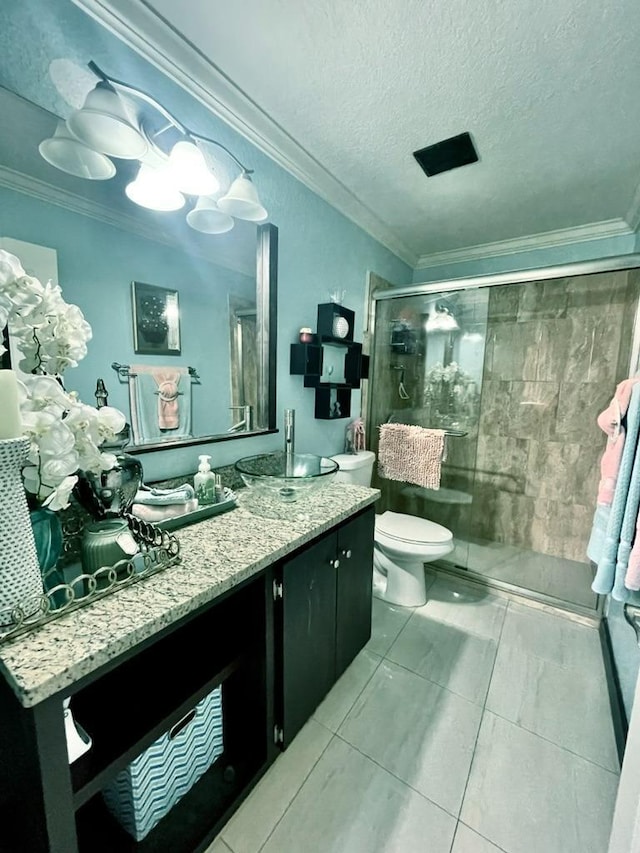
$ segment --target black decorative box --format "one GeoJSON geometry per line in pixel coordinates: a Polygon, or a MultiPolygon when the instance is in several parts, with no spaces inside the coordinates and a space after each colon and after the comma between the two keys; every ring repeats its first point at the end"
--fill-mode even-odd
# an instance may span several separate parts
{"type": "Polygon", "coordinates": [[[354,341],[355,312],[336,303],[325,303],[318,305],[317,322],[317,332],[322,340],[331,339],[338,341],[354,341]]]}

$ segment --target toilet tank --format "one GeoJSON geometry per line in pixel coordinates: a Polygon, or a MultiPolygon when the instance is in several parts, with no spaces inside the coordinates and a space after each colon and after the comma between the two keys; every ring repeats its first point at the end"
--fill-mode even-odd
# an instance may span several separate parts
{"type": "Polygon", "coordinates": [[[360,451],[355,454],[338,454],[330,457],[339,464],[339,470],[334,478],[336,482],[345,482],[356,485],[370,486],[375,458],[375,454],[371,451],[360,451]]]}

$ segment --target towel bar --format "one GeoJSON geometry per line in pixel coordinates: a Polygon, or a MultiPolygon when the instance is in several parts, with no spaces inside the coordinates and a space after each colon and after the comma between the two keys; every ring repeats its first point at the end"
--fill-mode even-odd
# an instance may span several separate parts
{"type": "MultiPolygon", "coordinates": [[[[113,362],[111,366],[118,374],[121,379],[128,380],[130,376],[135,376],[136,374],[131,372],[130,364],[121,364],[117,362],[113,362]]],[[[193,381],[197,383],[200,381],[200,377],[197,371],[194,367],[188,366],[188,371],[189,375],[193,381]]]]}
{"type": "MultiPolygon", "coordinates": [[[[468,432],[463,430],[450,429],[444,428],[444,435],[454,437],[464,437],[468,435],[468,432]]],[[[387,423],[396,423],[396,421],[393,421],[394,414],[392,412],[387,419],[387,423]]],[[[421,424],[417,424],[417,426],[422,426],[421,424]]]]}
{"type": "Polygon", "coordinates": [[[640,606],[625,604],[623,610],[625,619],[633,629],[636,635],[636,640],[640,648],[640,606]]]}

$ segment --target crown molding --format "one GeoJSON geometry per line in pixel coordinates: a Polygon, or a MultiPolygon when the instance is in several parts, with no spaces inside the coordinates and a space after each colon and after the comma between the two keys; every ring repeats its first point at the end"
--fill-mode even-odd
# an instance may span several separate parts
{"type": "MultiPolygon", "coordinates": [[[[85,198],[31,176],[0,165],[0,186],[57,206],[77,214],[85,216],[156,243],[184,250],[184,244],[174,237],[171,231],[165,232],[156,226],[146,225],[133,216],[118,212],[103,204],[85,198]]],[[[229,260],[224,255],[195,250],[189,245],[189,254],[198,256],[210,262],[243,275],[255,275],[255,270],[229,260]]]]}
{"type": "Polygon", "coordinates": [[[71,0],[79,7],[181,87],[270,158],[410,266],[414,267],[419,257],[370,209],[212,63],[153,10],[139,0],[71,0]]]}
{"type": "Polygon", "coordinates": [[[633,235],[634,231],[624,219],[612,219],[579,226],[483,244],[419,256],[415,269],[424,269],[438,266],[516,254],[521,252],[563,246],[602,238],[633,235]]]}

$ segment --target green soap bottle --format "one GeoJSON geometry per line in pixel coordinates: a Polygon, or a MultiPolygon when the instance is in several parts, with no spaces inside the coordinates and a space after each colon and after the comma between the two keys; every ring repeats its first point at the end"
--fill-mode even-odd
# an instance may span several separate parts
{"type": "Polygon", "coordinates": [[[194,477],[194,485],[197,499],[200,505],[209,505],[215,503],[215,476],[210,467],[210,462],[211,456],[202,454],[199,458],[200,462],[198,470],[194,477]]]}

